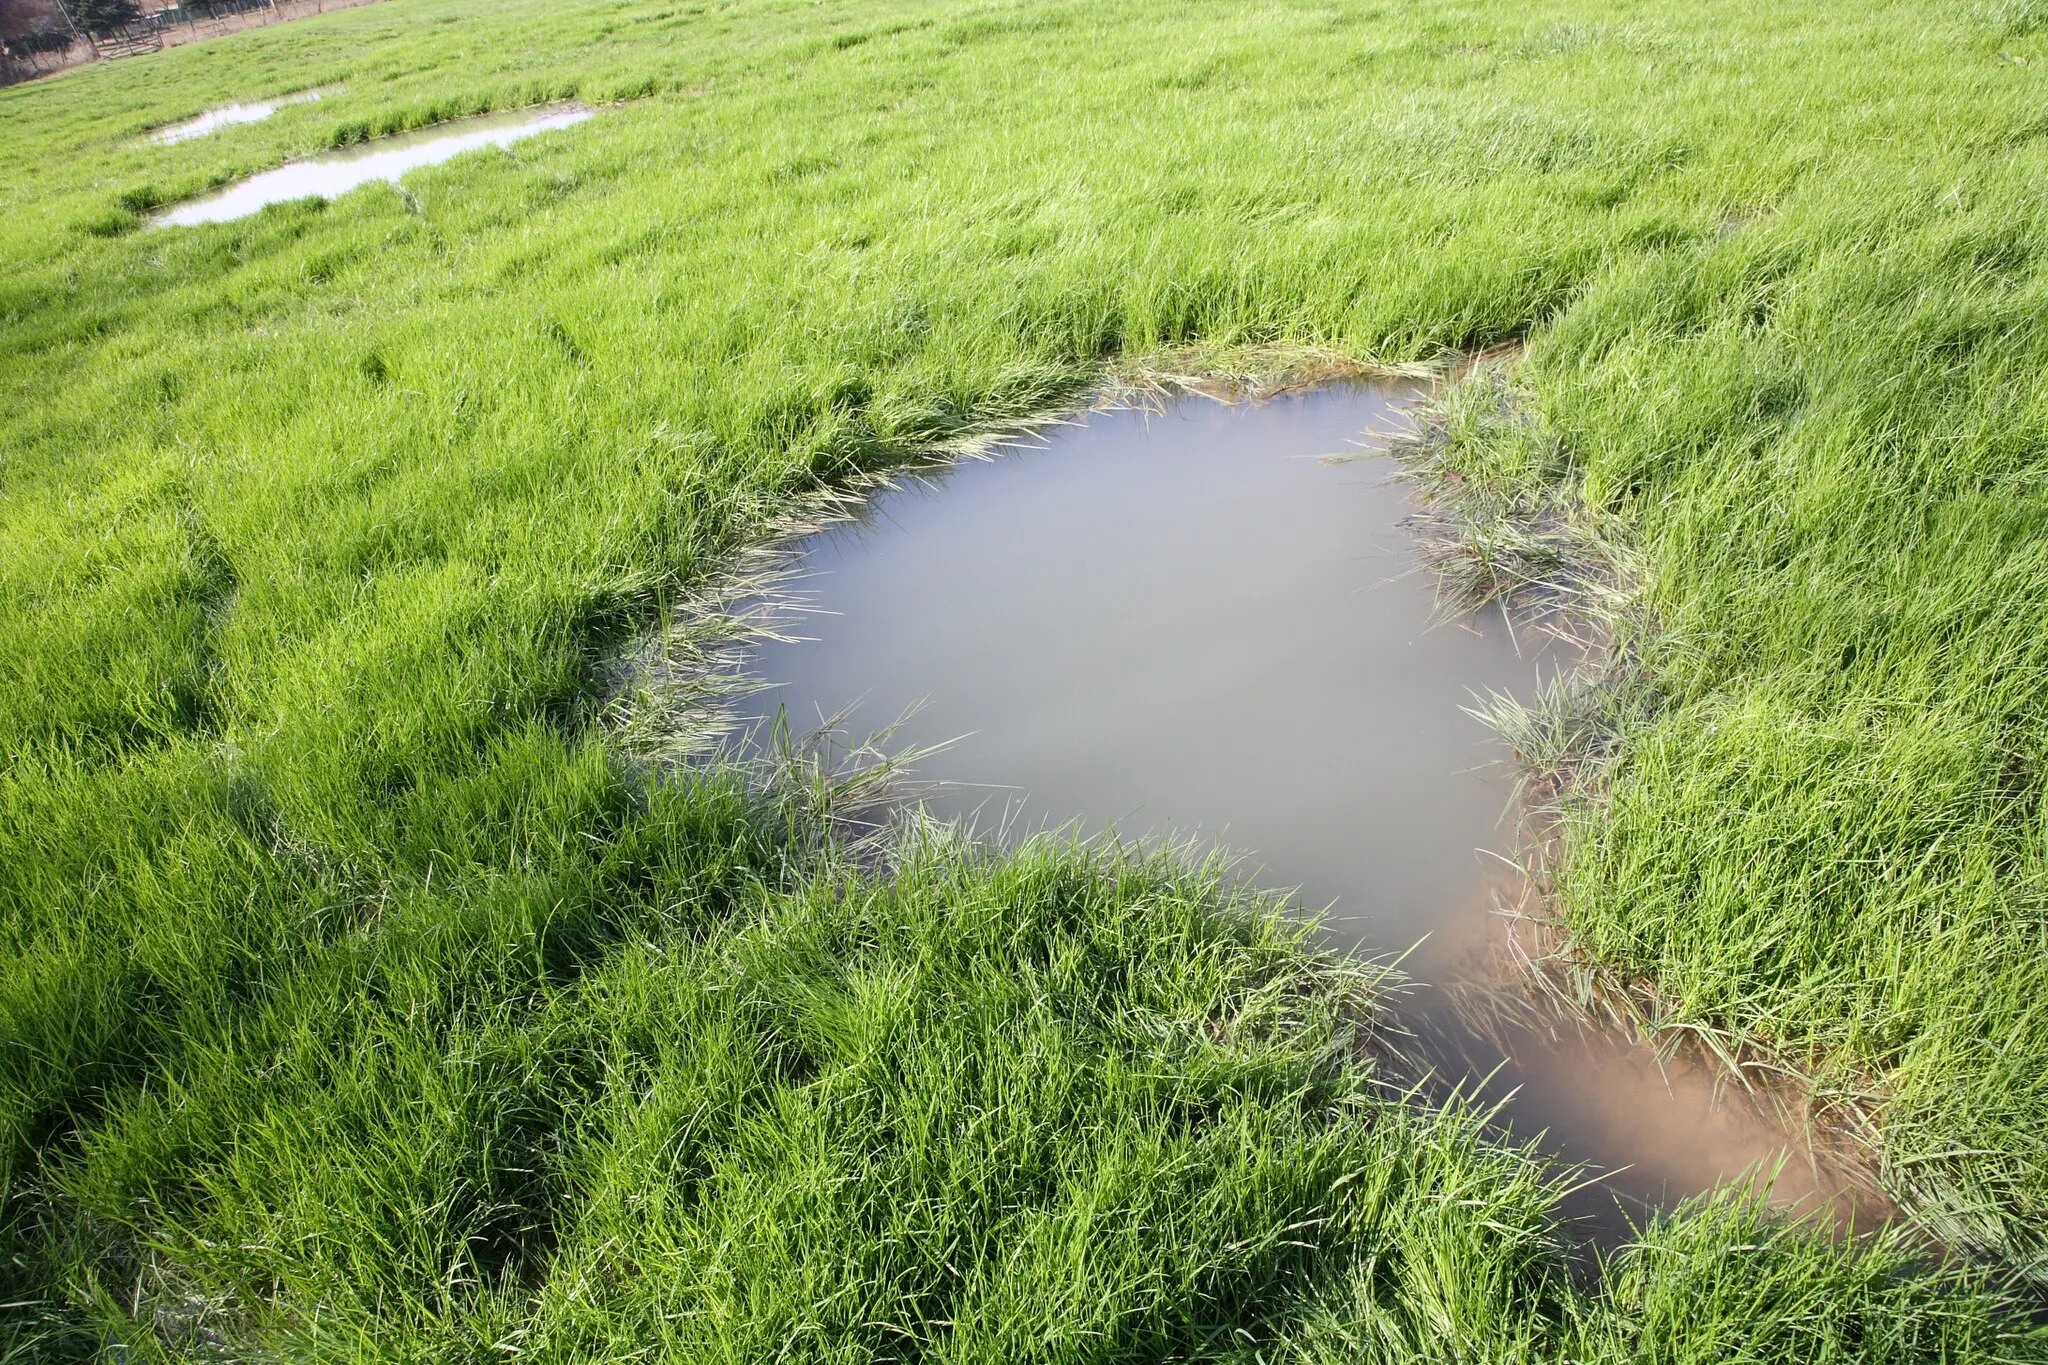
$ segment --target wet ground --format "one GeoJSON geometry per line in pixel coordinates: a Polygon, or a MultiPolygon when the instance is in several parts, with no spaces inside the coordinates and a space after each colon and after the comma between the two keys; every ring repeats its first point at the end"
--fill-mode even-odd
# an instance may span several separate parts
{"type": "Polygon", "coordinates": [[[1848,1192],[1764,1106],[1721,1089],[1712,1070],[1681,1058],[1665,1065],[1619,1036],[1532,1014],[1505,951],[1501,898],[1519,884],[1505,863],[1512,778],[1501,743],[1464,708],[1491,691],[1525,696],[1576,653],[1491,611],[1443,621],[1402,520],[1415,512],[1378,437],[1402,428],[1414,388],[1340,385],[1237,406],[1191,397],[1162,412],[1115,410],[874,497],[862,515],[797,546],[804,612],[782,622],[798,639],[764,644],[753,666],[773,686],[745,703],[756,718],[783,707],[797,731],[837,717],[856,738],[907,717],[891,748],[953,743],[917,764],[935,812],[1014,833],[1053,824],[1132,837],[1188,836],[1243,852],[1250,875],[1322,909],[1334,943],[1373,956],[1397,957],[1417,983],[1396,1010],[1436,1077],[1501,1105],[1502,1125],[1606,1176],[1567,1204],[1587,1236],[1612,1242],[1646,1212],[1718,1184],[1779,1167],[1774,1198],[1867,1221],[1874,1201],[1848,1192]],[[1494,1003],[1487,1026],[1473,1024],[1472,1000],[1494,1003]]]}
{"type": "Polygon", "coordinates": [[[574,125],[592,116],[592,111],[579,105],[520,110],[448,122],[411,133],[380,139],[318,159],[292,163],[255,176],[219,194],[182,204],[157,217],[156,226],[180,226],[231,221],[254,213],[271,204],[311,197],[331,198],[378,179],[396,185],[406,172],[485,147],[503,147],[537,134],[574,125]]]}
{"type": "Polygon", "coordinates": [[[333,91],[325,89],[312,89],[270,100],[231,103],[208,111],[192,119],[158,129],[150,135],[150,140],[159,144],[172,145],[207,135],[224,127],[261,121],[269,118],[280,108],[319,100],[333,91]]]}

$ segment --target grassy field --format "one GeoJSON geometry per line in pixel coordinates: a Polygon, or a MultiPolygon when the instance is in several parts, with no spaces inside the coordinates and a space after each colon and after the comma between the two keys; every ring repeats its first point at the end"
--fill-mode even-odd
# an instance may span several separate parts
{"type": "Polygon", "coordinates": [[[1306,346],[1394,363],[1525,337],[1509,412],[1457,421],[1441,457],[1472,507],[1558,508],[1630,565],[1626,667],[1596,706],[1606,760],[1573,789],[1556,902],[1580,949],[1671,1026],[1756,1048],[1872,1114],[1888,1181],[1921,1221],[1992,1267],[2048,1280],[2048,357],[2048,10],[2034,4],[1534,0],[1526,4],[851,4],[393,0],[0,90],[0,1155],[7,1184],[0,1338],[11,1352],[391,1358],[1525,1360],[1885,1360],[2041,1358],[1975,1272],[1915,1269],[1898,1239],[1844,1249],[1725,1201],[1659,1224],[1592,1289],[1565,1273],[1545,1175],[1456,1116],[1415,1116],[1373,1091],[1350,1037],[1374,987],[1192,871],[1045,846],[993,861],[913,839],[877,861],[832,848],[815,804],[729,771],[657,785],[620,755],[601,714],[608,659],[802,494],[1085,393],[1108,364],[1176,347],[1306,346]],[[579,127],[349,195],[199,230],[149,231],[147,211],[294,156],[463,113],[570,97],[615,105],[579,127]],[[170,148],[141,135],[215,104],[340,83],[346,93],[170,148]]]}

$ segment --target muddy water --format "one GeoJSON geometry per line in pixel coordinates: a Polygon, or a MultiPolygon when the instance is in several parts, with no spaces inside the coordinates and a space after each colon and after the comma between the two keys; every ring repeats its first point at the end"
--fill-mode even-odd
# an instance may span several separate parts
{"type": "Polygon", "coordinates": [[[207,135],[224,127],[266,120],[282,107],[317,101],[339,89],[312,89],[270,100],[232,103],[206,112],[192,119],[159,129],[150,135],[150,140],[163,145],[171,145],[207,135]]]}
{"type": "Polygon", "coordinates": [[[1132,836],[1191,835],[1244,852],[1261,884],[1296,888],[1339,944],[1371,955],[1400,955],[1418,985],[1397,1008],[1438,1079],[1502,1104],[1501,1125],[1605,1176],[1567,1204],[1583,1235],[1611,1242],[1648,1211],[1712,1186],[1776,1168],[1774,1199],[1850,1217],[1856,1200],[1809,1160],[1804,1145],[1741,1095],[1721,1095],[1704,1067],[1657,1060],[1616,1036],[1525,1019],[1502,949],[1498,900],[1510,783],[1499,742],[1462,708],[1488,690],[1524,694],[1570,659],[1493,611],[1442,623],[1401,521],[1415,511],[1374,437],[1401,427],[1414,390],[1342,385],[1243,406],[1190,398],[1165,412],[1103,411],[1046,439],[877,496],[861,519],[814,536],[800,547],[802,614],[784,625],[801,639],[765,645],[756,668],[773,686],[747,703],[757,717],[783,707],[797,730],[842,713],[856,738],[910,715],[891,747],[956,742],[918,764],[931,808],[987,828],[1070,824],[1132,836]],[[1471,1024],[1473,995],[1500,1004],[1485,1028],[1471,1024]]]}
{"type": "Polygon", "coordinates": [[[523,110],[453,121],[411,133],[375,140],[353,149],[316,160],[292,163],[257,175],[217,195],[183,204],[157,217],[156,226],[178,226],[231,221],[254,213],[270,204],[311,197],[330,198],[377,179],[396,184],[407,171],[446,161],[462,153],[487,147],[503,147],[541,133],[574,125],[592,116],[592,110],[578,106],[558,106],[543,111],[523,110]]]}

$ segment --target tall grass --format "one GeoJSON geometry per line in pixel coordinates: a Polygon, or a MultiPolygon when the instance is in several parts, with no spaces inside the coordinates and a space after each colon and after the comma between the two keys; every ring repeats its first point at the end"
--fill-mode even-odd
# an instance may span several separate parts
{"type": "Polygon", "coordinates": [[[1982,1278],[1919,1267],[1897,1234],[1853,1251],[1728,1197],[1656,1224],[1591,1293],[1572,1276],[1553,1224],[1557,1180],[1536,1153],[1490,1145],[1473,1113],[1422,1114],[1376,1088],[1362,1058],[1377,972],[1313,953],[1307,925],[1230,890],[1226,867],[1102,854],[1042,840],[998,859],[914,830],[865,871],[813,843],[794,858],[777,816],[728,777],[667,784],[605,870],[645,885],[630,924],[606,916],[601,895],[559,905],[549,923],[516,922],[515,897],[424,891],[221,1038],[188,1048],[178,1085],[126,1095],[31,1199],[30,1261],[57,1291],[21,1327],[23,1351],[112,1342],[145,1354],[722,1360],[1500,1360],[2041,1358],[1982,1278]]]}
{"type": "Polygon", "coordinates": [[[1875,1100],[1893,1183],[1929,1220],[2011,1265],[2038,1265],[2048,1186],[2041,722],[2042,130],[2035,79],[2048,31],[1958,6],[1801,0],[1767,9],[1642,3],[845,4],[395,0],[0,91],[0,1155],[7,1178],[9,1320],[46,1348],[106,1332],[163,1351],[581,1354],[658,1342],[701,1355],[1341,1356],[1955,1358],[2004,1350],[1969,1287],[1710,1210],[1660,1228],[1596,1298],[1563,1282],[1543,1233],[1544,1182],[1459,1124],[1373,1105],[1339,1065],[1332,1007],[1283,992],[1257,1033],[1202,1039],[1253,994],[1330,972],[1173,874],[1039,852],[997,867],[920,854],[894,879],[795,860],[814,844],[728,779],[651,787],[597,726],[609,659],[802,495],[1079,396],[1110,361],[1179,347],[1284,344],[1397,363],[1526,336],[1522,382],[1544,440],[1465,446],[1469,477],[1624,528],[1640,572],[1642,708],[1568,836],[1559,903],[1586,954],[1657,992],[1673,1020],[1737,1033],[1875,1100]],[[150,210],[289,157],[462,113],[562,97],[624,102],[574,130],[231,225],[154,232],[150,210]],[[214,104],[339,83],[346,93],[170,148],[143,135],[214,104]]]}

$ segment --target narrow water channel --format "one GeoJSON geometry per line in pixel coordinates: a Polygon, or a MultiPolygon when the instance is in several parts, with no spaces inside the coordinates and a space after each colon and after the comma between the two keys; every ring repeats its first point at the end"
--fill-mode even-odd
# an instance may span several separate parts
{"type": "Polygon", "coordinates": [[[456,120],[410,133],[375,140],[318,159],[291,163],[254,176],[218,194],[178,205],[153,220],[155,226],[167,227],[231,221],[254,213],[271,204],[312,197],[331,198],[378,179],[395,185],[410,170],[447,161],[463,153],[487,147],[504,147],[537,134],[574,125],[592,116],[593,110],[574,104],[537,109],[526,109],[456,120]]]}
{"type": "Polygon", "coordinates": [[[235,102],[209,110],[191,119],[161,128],[150,135],[150,140],[161,145],[172,145],[208,135],[222,128],[266,120],[281,108],[304,103],[316,102],[331,94],[340,93],[340,87],[308,89],[291,95],[245,103],[235,102]]]}
{"type": "Polygon", "coordinates": [[[1063,825],[1133,837],[1190,836],[1242,852],[1260,884],[1297,890],[1342,947],[1396,957],[1418,984],[1394,1008],[1442,1079],[1501,1105],[1501,1125],[1605,1176],[1568,1203],[1585,1236],[1613,1242],[1650,1209],[1775,1166],[1774,1198],[1847,1216],[1853,1202],[1762,1109],[1682,1060],[1666,1066],[1617,1037],[1565,1027],[1474,1027],[1456,997],[1514,995],[1498,950],[1512,780],[1501,743],[1463,708],[1490,690],[1525,695],[1570,657],[1492,610],[1445,623],[1401,522],[1416,510],[1379,447],[1420,393],[1400,386],[1337,385],[1244,405],[1189,398],[1160,413],[1118,409],[874,497],[862,515],[798,546],[800,614],[782,625],[797,638],[763,645],[753,667],[771,685],[745,702],[757,720],[782,707],[798,732],[840,714],[856,738],[908,716],[892,747],[952,744],[917,765],[935,813],[1013,832],[1063,825]]]}

